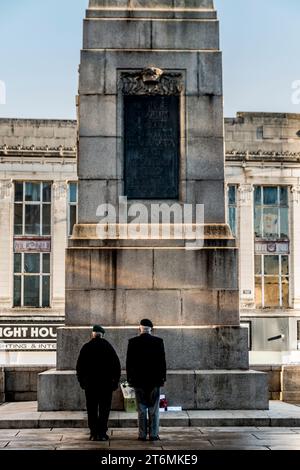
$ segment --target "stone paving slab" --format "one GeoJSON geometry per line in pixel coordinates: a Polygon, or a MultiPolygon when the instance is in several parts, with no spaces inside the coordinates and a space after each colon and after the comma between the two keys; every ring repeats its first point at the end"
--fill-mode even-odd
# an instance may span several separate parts
{"type": "Polygon", "coordinates": [[[274,427],[275,426],[269,427],[257,427],[255,433],[258,434],[261,432],[266,432],[274,434],[280,433],[278,434],[286,433],[290,433],[291,431],[294,433],[300,433],[300,431],[298,428],[290,427],[292,428],[274,427]]]}
{"type": "MultiPolygon", "coordinates": [[[[233,433],[235,432],[239,434],[244,433],[251,433],[255,431],[259,431],[257,430],[260,429],[254,426],[250,427],[227,427],[229,428],[222,426],[224,427],[204,427],[196,428],[194,429],[199,429],[202,434],[218,433],[222,433],[223,434],[229,432],[229,433],[233,433]]],[[[265,428],[269,430],[270,430],[270,427],[265,428]]]]}
{"type": "Polygon", "coordinates": [[[2,437],[13,437],[17,435],[19,431],[18,430],[14,430],[0,429],[0,440],[2,440],[2,437]]]}
{"type": "Polygon", "coordinates": [[[270,438],[274,439],[283,438],[287,435],[288,435],[290,439],[298,439],[300,438],[300,434],[295,432],[294,433],[291,427],[291,431],[289,430],[288,429],[285,433],[285,428],[280,428],[282,429],[281,433],[280,431],[274,432],[271,429],[273,428],[268,428],[270,429],[266,431],[263,431],[253,432],[253,435],[259,439],[263,439],[266,435],[270,438]]]}
{"type": "Polygon", "coordinates": [[[291,451],[298,451],[300,450],[300,446],[297,447],[293,446],[275,445],[277,446],[268,446],[269,450],[276,451],[280,450],[291,451]]]}
{"type": "Polygon", "coordinates": [[[9,441],[8,439],[2,440],[1,438],[0,443],[0,448],[4,448],[8,445],[9,441]]]}

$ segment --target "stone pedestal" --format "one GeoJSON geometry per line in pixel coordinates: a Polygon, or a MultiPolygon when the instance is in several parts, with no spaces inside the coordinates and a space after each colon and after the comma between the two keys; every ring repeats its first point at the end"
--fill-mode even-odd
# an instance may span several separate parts
{"type": "MultiPolygon", "coordinates": [[[[168,374],[165,390],[169,403],[191,409],[264,409],[268,407],[267,374],[248,371],[247,331],[240,327],[239,299],[238,251],[225,217],[224,174],[224,139],[221,53],[219,49],[219,26],[212,0],[130,0],[90,0],[84,25],[84,43],[81,58],[79,92],[79,219],[68,247],[66,261],[66,327],[59,330],[58,340],[57,369],[40,375],[38,396],[39,410],[84,409],[84,397],[77,384],[74,369],[80,348],[89,338],[92,323],[100,323],[106,327],[108,340],[115,346],[124,368],[128,338],[138,333],[137,326],[141,318],[150,317],[156,328],[156,334],[165,340],[168,374]],[[137,202],[147,210],[154,204],[165,204],[170,210],[175,202],[180,210],[187,204],[192,205],[191,220],[171,225],[171,234],[178,225],[185,229],[202,226],[201,237],[188,236],[188,229],[181,236],[127,238],[124,232],[131,220],[124,220],[118,201],[123,196],[129,196],[127,209],[133,217],[138,215],[137,202]],[[104,227],[107,221],[99,218],[105,204],[116,208],[115,230],[99,237],[99,223],[104,227]],[[196,208],[201,203],[204,207],[204,220],[198,222],[196,208]]],[[[150,217],[143,221],[146,229],[153,227],[154,221],[150,217]]],[[[117,410],[121,405],[119,391],[113,404],[117,410]]]]}
{"type": "MultiPolygon", "coordinates": [[[[168,371],[165,387],[160,391],[167,396],[169,406],[180,406],[187,410],[199,409],[208,410],[218,409],[231,410],[262,410],[268,408],[268,396],[265,392],[265,378],[266,374],[254,371],[230,370],[189,370],[168,371]]],[[[50,371],[40,374],[38,401],[39,399],[39,411],[69,411],[85,409],[85,394],[80,388],[74,370],[64,371],[50,371]]],[[[122,396],[120,389],[113,394],[112,409],[118,411],[124,410],[122,396]]],[[[124,372],[121,377],[125,378],[124,372]]]]}

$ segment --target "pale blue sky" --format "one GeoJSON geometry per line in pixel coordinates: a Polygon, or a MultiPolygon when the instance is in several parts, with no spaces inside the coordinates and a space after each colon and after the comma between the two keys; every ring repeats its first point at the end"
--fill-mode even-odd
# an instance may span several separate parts
{"type": "MultiPolygon", "coordinates": [[[[77,89],[79,54],[82,41],[82,19],[89,0],[0,0],[0,80],[5,82],[7,91],[6,105],[0,105],[0,117],[63,118],[75,118],[75,96],[77,89]]],[[[215,0],[221,22],[221,43],[224,55],[224,86],[225,116],[232,116],[238,111],[300,112],[300,105],[291,104],[292,82],[300,79],[299,45],[300,41],[300,0],[215,0]]]]}

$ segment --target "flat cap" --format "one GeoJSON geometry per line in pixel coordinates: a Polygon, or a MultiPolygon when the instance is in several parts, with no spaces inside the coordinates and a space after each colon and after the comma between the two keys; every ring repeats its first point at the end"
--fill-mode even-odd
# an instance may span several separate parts
{"type": "Polygon", "coordinates": [[[99,325],[95,325],[94,324],[93,329],[92,331],[96,333],[100,333],[105,334],[105,332],[104,328],[99,325]]]}
{"type": "Polygon", "coordinates": [[[143,319],[142,321],[141,319],[140,325],[143,326],[153,328],[153,322],[152,324],[151,320],[147,319],[143,319]]]}

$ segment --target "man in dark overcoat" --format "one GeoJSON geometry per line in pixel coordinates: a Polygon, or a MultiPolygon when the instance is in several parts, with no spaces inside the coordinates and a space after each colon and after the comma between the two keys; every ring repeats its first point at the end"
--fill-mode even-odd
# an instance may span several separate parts
{"type": "Polygon", "coordinates": [[[152,335],[153,323],[148,319],[144,319],[139,323],[140,335],[129,340],[126,360],[127,380],[130,386],[134,387],[138,411],[139,427],[139,435],[138,439],[145,441],[149,431],[149,440],[154,441],[159,440],[159,411],[160,389],[164,384],[166,380],[166,364],[164,344],[162,339],[152,335]],[[149,416],[149,424],[147,420],[147,411],[149,416]]]}
{"type": "Polygon", "coordinates": [[[94,325],[92,333],[92,339],[82,347],[78,359],[76,368],[77,376],[80,386],[85,390],[87,411],[88,415],[88,425],[90,429],[90,439],[104,441],[109,439],[107,432],[107,425],[111,408],[112,392],[118,388],[121,372],[120,361],[113,347],[108,341],[104,339],[105,330],[100,325],[94,325]]]}

